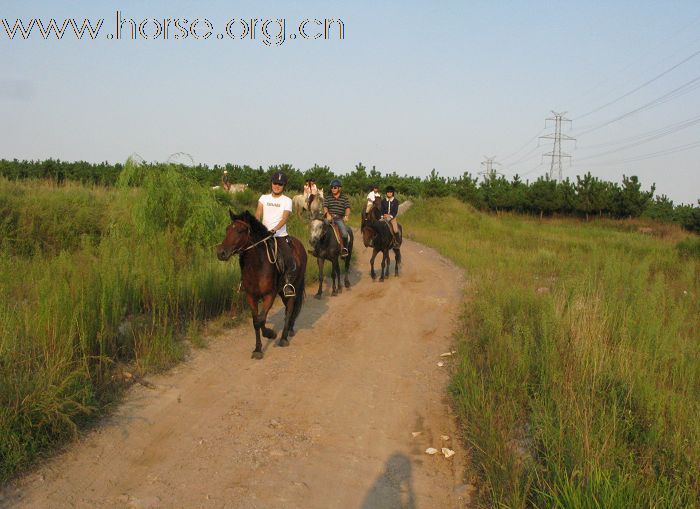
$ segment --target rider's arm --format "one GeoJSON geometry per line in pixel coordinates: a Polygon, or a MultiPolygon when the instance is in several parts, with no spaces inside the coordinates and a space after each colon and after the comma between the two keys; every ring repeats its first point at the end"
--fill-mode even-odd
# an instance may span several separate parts
{"type": "Polygon", "coordinates": [[[347,207],[345,210],[344,220],[347,221],[348,221],[350,213],[350,207],[347,207]]]}
{"type": "Polygon", "coordinates": [[[256,213],[255,211],[255,216],[258,221],[261,221],[263,212],[263,204],[259,201],[257,204],[256,213]]]}
{"type": "Polygon", "coordinates": [[[329,211],[328,207],[324,206],[323,209],[324,213],[324,217],[329,218],[327,219],[332,219],[332,217],[329,211]]]}

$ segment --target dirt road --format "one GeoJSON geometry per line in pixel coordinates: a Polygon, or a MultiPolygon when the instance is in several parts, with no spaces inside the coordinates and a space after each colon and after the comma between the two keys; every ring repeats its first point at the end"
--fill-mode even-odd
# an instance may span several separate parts
{"type": "MultiPolygon", "coordinates": [[[[455,437],[455,424],[445,399],[450,359],[439,354],[449,351],[462,289],[461,272],[432,250],[407,240],[404,244],[404,272],[398,279],[392,276],[385,283],[373,282],[368,275],[369,250],[357,249],[359,271],[351,277],[354,287],[338,296],[314,300],[312,287],[288,349],[267,342],[263,361],[250,360],[255,338],[250,321],[213,339],[207,349],[195,351],[191,359],[166,374],[149,378],[154,387],[133,386],[118,412],[63,453],[3,492],[0,504],[12,507],[61,507],[312,508],[465,508],[470,494],[462,479],[465,454],[455,437]],[[454,449],[457,453],[448,460],[440,453],[431,456],[423,452],[429,447],[454,449]]],[[[280,331],[283,316],[278,307],[269,320],[280,331]]]]}

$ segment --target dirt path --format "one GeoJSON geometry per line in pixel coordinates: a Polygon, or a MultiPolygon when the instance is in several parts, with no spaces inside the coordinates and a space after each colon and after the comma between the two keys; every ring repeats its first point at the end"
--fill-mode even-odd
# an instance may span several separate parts
{"type": "MultiPolygon", "coordinates": [[[[405,261],[403,275],[380,284],[367,277],[369,250],[358,249],[360,273],[354,273],[352,289],[337,297],[314,300],[312,287],[298,323],[299,332],[286,350],[268,342],[264,361],[250,360],[255,338],[249,321],[213,340],[207,349],[196,351],[191,359],[166,374],[149,378],[154,388],[134,387],[117,413],[62,454],[8,488],[0,498],[0,505],[35,508],[39,507],[336,508],[440,508],[465,507],[469,488],[462,483],[464,452],[454,438],[455,425],[446,401],[449,361],[439,368],[440,354],[449,350],[462,288],[460,271],[432,250],[407,240],[402,249],[405,261]],[[450,459],[425,454],[425,448],[446,446],[457,451],[450,459]]],[[[269,320],[278,331],[283,317],[278,307],[269,320]]]]}

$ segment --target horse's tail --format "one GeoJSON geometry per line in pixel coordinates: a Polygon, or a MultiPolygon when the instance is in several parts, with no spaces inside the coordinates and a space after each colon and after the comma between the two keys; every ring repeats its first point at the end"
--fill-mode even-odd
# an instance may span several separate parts
{"type": "Polygon", "coordinates": [[[300,313],[306,296],[305,291],[305,277],[303,277],[299,283],[296,288],[296,295],[291,320],[294,322],[300,313]]]}

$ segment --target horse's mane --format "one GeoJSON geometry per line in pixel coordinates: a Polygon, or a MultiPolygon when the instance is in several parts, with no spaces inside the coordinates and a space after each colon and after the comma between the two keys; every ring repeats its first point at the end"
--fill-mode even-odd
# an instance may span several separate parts
{"type": "Polygon", "coordinates": [[[240,214],[231,214],[231,218],[234,222],[236,220],[240,220],[250,225],[251,229],[251,233],[254,241],[260,240],[270,234],[267,228],[259,221],[247,210],[246,210],[240,214]]]}

